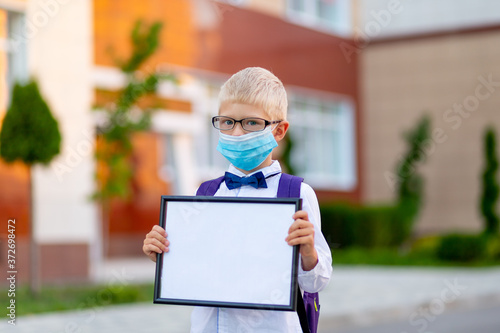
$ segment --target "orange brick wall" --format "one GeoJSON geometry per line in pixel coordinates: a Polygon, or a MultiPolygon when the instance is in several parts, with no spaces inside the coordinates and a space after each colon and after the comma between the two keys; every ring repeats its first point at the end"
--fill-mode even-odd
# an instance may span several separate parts
{"type": "Polygon", "coordinates": [[[163,27],[161,35],[160,48],[156,55],[152,57],[145,67],[160,63],[171,63],[184,66],[191,65],[196,57],[196,30],[192,22],[192,9],[188,0],[149,0],[145,1],[129,0],[94,0],[94,43],[95,61],[96,65],[115,66],[114,57],[121,59],[130,53],[129,35],[136,21],[142,19],[148,24],[157,21],[163,22],[163,27]]]}
{"type": "Polygon", "coordinates": [[[1,227],[0,232],[0,238],[7,235],[7,223],[8,219],[16,219],[16,236],[29,235],[29,197],[28,168],[19,162],[10,164],[0,161],[0,223],[1,227]]]}

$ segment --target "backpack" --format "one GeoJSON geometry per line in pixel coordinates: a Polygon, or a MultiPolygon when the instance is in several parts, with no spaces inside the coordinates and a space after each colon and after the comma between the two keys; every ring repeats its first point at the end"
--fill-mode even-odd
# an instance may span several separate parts
{"type": "MultiPolygon", "coordinates": [[[[316,333],[319,319],[319,293],[312,293],[304,292],[303,298],[299,290],[298,294],[297,311],[303,332],[308,333],[316,333]]],[[[278,187],[277,198],[300,198],[300,189],[303,178],[282,173],[278,187]]],[[[208,181],[201,184],[196,194],[198,196],[214,196],[221,184],[224,180],[224,176],[208,181]]]]}

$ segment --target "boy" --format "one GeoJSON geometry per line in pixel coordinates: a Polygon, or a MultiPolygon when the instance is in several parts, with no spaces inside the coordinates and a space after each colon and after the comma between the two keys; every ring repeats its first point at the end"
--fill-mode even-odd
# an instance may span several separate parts
{"type": "MultiPolygon", "coordinates": [[[[270,72],[262,68],[250,67],[235,74],[222,86],[219,98],[220,106],[218,115],[212,119],[214,127],[220,131],[219,143],[217,148],[231,163],[228,170],[232,175],[227,175],[214,196],[255,197],[276,197],[281,171],[280,162],[272,160],[272,151],[284,137],[290,124],[286,121],[287,105],[287,98],[285,90],[280,80],[270,72]],[[250,177],[260,175],[254,183],[247,183],[244,177],[250,177]],[[243,178],[239,184],[239,176],[243,178]]],[[[298,281],[301,290],[312,293],[320,291],[328,284],[332,271],[330,250],[321,232],[319,208],[315,193],[309,185],[302,183],[300,189],[303,209],[293,215],[294,221],[285,240],[290,246],[300,245],[299,251],[300,255],[298,281]]],[[[223,308],[195,307],[191,317],[191,332],[302,332],[297,312],[223,308]]],[[[169,251],[170,244],[164,229],[155,225],[144,241],[143,251],[151,260],[156,261],[156,254],[169,251]]]]}

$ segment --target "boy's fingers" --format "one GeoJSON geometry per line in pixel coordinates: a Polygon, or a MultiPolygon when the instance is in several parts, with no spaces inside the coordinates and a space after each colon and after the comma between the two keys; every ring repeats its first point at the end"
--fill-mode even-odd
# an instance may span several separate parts
{"type": "Polygon", "coordinates": [[[314,225],[308,221],[306,220],[298,219],[290,226],[289,231],[289,233],[291,233],[296,230],[301,229],[310,228],[314,228],[314,225]]]}
{"type": "Polygon", "coordinates": [[[150,238],[144,241],[144,246],[148,246],[148,248],[156,248],[158,249],[158,251],[155,249],[155,252],[161,253],[163,251],[168,251],[168,247],[169,243],[168,241],[164,242],[160,242],[158,239],[150,238]]]}
{"type": "MultiPolygon", "coordinates": [[[[152,261],[156,262],[157,253],[158,254],[160,254],[164,252],[159,248],[153,245],[149,244],[143,246],[143,251],[152,261]]],[[[168,248],[167,248],[165,252],[168,252],[168,248]]]]}
{"type": "Polygon", "coordinates": [[[288,235],[289,238],[291,238],[307,236],[311,235],[312,237],[314,234],[314,229],[310,228],[302,228],[304,229],[299,229],[295,230],[288,235]]]}
{"type": "Polygon", "coordinates": [[[147,252],[147,255],[150,259],[151,260],[154,262],[156,262],[157,257],[157,253],[153,252],[149,252],[148,254],[147,252]]]}
{"type": "Polygon", "coordinates": [[[294,220],[301,219],[309,221],[308,220],[308,213],[305,211],[302,210],[295,212],[293,216],[292,217],[294,220]]]}
{"type": "Polygon", "coordinates": [[[154,238],[150,237],[152,238],[147,238],[144,240],[144,244],[155,244],[161,248],[162,248],[169,245],[170,243],[168,240],[162,237],[154,238]]]}
{"type": "Polygon", "coordinates": [[[162,254],[164,252],[168,252],[168,250],[162,251],[163,250],[155,246],[149,245],[148,245],[144,247],[144,252],[148,255],[150,255],[152,253],[158,254],[162,254]]]}
{"type": "Polygon", "coordinates": [[[155,225],[151,230],[146,236],[143,243],[143,251],[152,261],[156,262],[156,258],[157,254],[161,254],[161,253],[170,251],[168,247],[170,243],[167,239],[167,234],[165,230],[159,225],[155,225]]]}
{"type": "Polygon", "coordinates": [[[152,232],[155,231],[159,234],[163,236],[163,237],[167,237],[167,233],[166,233],[165,229],[164,229],[160,226],[159,225],[155,225],[154,227],[153,225],[152,232]]]}
{"type": "Polygon", "coordinates": [[[306,220],[298,219],[292,224],[289,230],[289,233],[285,240],[286,240],[289,245],[297,245],[301,244],[308,245],[306,244],[313,245],[314,243],[314,225],[310,222],[306,220]]]}
{"type": "Polygon", "coordinates": [[[287,243],[289,246],[299,246],[300,254],[303,256],[308,256],[314,251],[314,247],[313,242],[309,237],[299,237],[301,238],[296,238],[292,240],[287,243]]]}
{"type": "MultiPolygon", "coordinates": [[[[307,243],[314,239],[314,230],[303,229],[299,229],[289,234],[287,238],[286,239],[287,242],[291,243],[295,243],[299,242],[301,244],[307,243]]],[[[297,244],[292,244],[295,245],[297,244]]]]}
{"type": "Polygon", "coordinates": [[[156,255],[165,252],[169,252],[168,245],[166,246],[156,239],[152,238],[149,238],[144,240],[143,251],[152,261],[156,262],[156,255]]]}
{"type": "Polygon", "coordinates": [[[155,253],[159,253],[161,254],[162,252],[160,248],[154,246],[147,244],[149,245],[144,245],[143,250],[145,254],[149,255],[154,252],[155,253]]]}
{"type": "Polygon", "coordinates": [[[156,239],[160,241],[161,242],[165,243],[166,241],[166,237],[164,234],[157,232],[159,231],[153,230],[146,235],[146,239],[156,239]]]}
{"type": "Polygon", "coordinates": [[[152,229],[153,230],[160,232],[164,232],[165,230],[159,225],[154,225],[152,229]]]}

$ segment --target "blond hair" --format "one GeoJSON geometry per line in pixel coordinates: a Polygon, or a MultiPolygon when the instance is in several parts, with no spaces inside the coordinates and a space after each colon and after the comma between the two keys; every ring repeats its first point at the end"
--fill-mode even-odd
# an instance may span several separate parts
{"type": "Polygon", "coordinates": [[[281,81],[272,73],[264,68],[256,67],[248,67],[232,75],[230,79],[222,85],[219,95],[219,103],[237,103],[254,105],[263,109],[272,120],[286,120],[288,103],[285,89],[281,81]]]}

